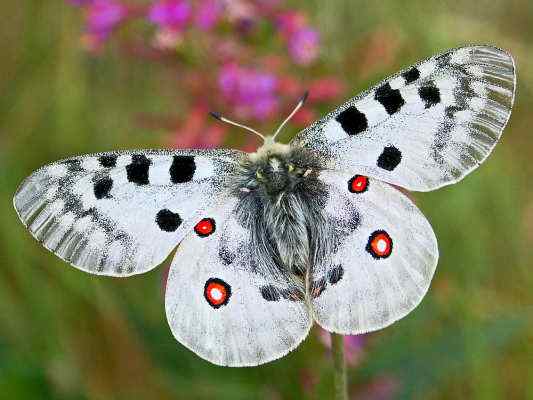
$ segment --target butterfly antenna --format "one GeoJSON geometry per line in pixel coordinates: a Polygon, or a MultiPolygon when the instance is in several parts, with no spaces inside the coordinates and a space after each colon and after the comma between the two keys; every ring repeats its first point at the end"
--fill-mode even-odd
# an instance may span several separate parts
{"type": "Polygon", "coordinates": [[[299,100],[296,106],[290,114],[282,123],[275,132],[272,139],[275,140],[276,137],[283,128],[287,123],[296,113],[304,104],[308,96],[309,92],[307,90],[302,97],[299,100]]]}
{"type": "Polygon", "coordinates": [[[260,133],[257,131],[247,126],[230,120],[226,118],[215,112],[209,112],[210,115],[218,120],[244,129],[255,134],[263,139],[263,141],[265,140],[265,136],[260,133]]]}

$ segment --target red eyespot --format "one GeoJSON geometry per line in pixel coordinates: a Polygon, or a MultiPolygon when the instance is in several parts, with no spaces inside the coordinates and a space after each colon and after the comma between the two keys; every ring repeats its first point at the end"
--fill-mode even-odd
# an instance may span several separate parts
{"type": "Polygon", "coordinates": [[[204,296],[209,305],[214,308],[218,308],[222,306],[227,304],[231,295],[231,287],[227,283],[220,279],[216,278],[211,278],[206,281],[204,289],[204,296]]]}
{"type": "Polygon", "coordinates": [[[368,187],[368,179],[366,176],[358,175],[353,176],[348,182],[348,190],[352,193],[362,193],[366,191],[368,187]]]}
{"type": "Polygon", "coordinates": [[[210,235],[215,232],[216,227],[215,220],[211,218],[204,218],[195,225],[194,230],[197,234],[198,236],[202,237],[206,237],[210,235]]]}
{"type": "Polygon", "coordinates": [[[383,230],[379,230],[374,232],[370,235],[368,243],[366,249],[374,258],[378,259],[385,258],[389,257],[392,251],[393,246],[393,242],[391,238],[387,232],[383,230]]]}

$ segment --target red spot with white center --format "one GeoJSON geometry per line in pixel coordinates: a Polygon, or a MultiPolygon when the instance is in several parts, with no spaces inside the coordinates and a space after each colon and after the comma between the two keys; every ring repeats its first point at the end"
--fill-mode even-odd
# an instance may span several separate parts
{"type": "Polygon", "coordinates": [[[215,220],[211,218],[204,218],[195,225],[194,230],[197,234],[198,236],[202,237],[206,237],[210,235],[215,232],[216,227],[215,220]]]}
{"type": "Polygon", "coordinates": [[[215,278],[210,278],[206,283],[204,289],[204,296],[209,305],[210,305],[214,308],[218,308],[222,306],[227,304],[231,295],[231,289],[229,285],[221,279],[215,278]]]}
{"type": "Polygon", "coordinates": [[[389,257],[392,251],[393,246],[393,242],[391,237],[387,232],[383,230],[373,232],[370,236],[366,249],[373,257],[377,259],[389,257]]]}
{"type": "Polygon", "coordinates": [[[368,179],[366,176],[358,175],[353,176],[348,182],[348,190],[352,193],[362,193],[366,191],[368,187],[368,179]]]}

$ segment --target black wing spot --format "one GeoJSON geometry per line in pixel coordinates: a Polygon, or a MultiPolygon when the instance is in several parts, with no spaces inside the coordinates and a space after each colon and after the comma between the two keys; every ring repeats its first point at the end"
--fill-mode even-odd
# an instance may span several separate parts
{"type": "Polygon", "coordinates": [[[412,68],[408,70],[403,73],[402,72],[402,76],[405,80],[407,84],[411,83],[419,79],[420,75],[420,71],[415,67],[412,68]]]}
{"type": "Polygon", "coordinates": [[[399,89],[392,89],[388,82],[377,89],[375,93],[375,98],[379,103],[383,105],[389,115],[391,115],[399,111],[405,102],[400,93],[399,89]]]}
{"type": "Polygon", "coordinates": [[[339,282],[342,278],[344,274],[344,270],[342,266],[343,265],[337,265],[330,270],[327,275],[329,283],[333,285],[339,282]]]}
{"type": "Polygon", "coordinates": [[[168,232],[172,232],[176,231],[183,221],[178,213],[174,213],[167,209],[162,209],[157,213],[156,218],[156,222],[161,230],[168,232]]]}
{"type": "Polygon", "coordinates": [[[127,176],[129,182],[135,183],[139,185],[145,185],[149,183],[148,175],[150,164],[151,166],[152,161],[142,154],[136,154],[132,156],[132,160],[130,164],[126,166],[127,176]]]}
{"type": "Polygon", "coordinates": [[[80,172],[84,171],[82,167],[82,164],[80,159],[71,159],[61,162],[65,165],[66,165],[69,172],[74,173],[80,172]]]}
{"type": "Polygon", "coordinates": [[[219,250],[219,257],[223,264],[227,266],[232,264],[235,260],[237,256],[238,255],[233,252],[231,252],[228,248],[224,247],[220,247],[219,250]]]}
{"type": "Polygon", "coordinates": [[[192,180],[196,169],[196,165],[193,156],[174,156],[172,164],[169,171],[172,183],[183,183],[188,182],[192,180]]]}
{"type": "Polygon", "coordinates": [[[378,158],[377,162],[377,166],[388,171],[393,171],[398,165],[402,159],[402,155],[399,149],[393,146],[388,146],[383,149],[383,151],[378,158]]]}
{"type": "Polygon", "coordinates": [[[98,158],[100,165],[106,168],[111,168],[116,166],[117,156],[118,155],[111,154],[109,155],[103,155],[98,158]]]}
{"type": "Polygon", "coordinates": [[[109,177],[107,176],[102,178],[95,182],[94,187],[94,194],[97,199],[108,198],[110,198],[110,192],[112,188],[113,184],[113,180],[109,177]]]}
{"type": "Polygon", "coordinates": [[[262,286],[260,289],[261,294],[263,298],[267,301],[279,301],[281,297],[280,292],[277,288],[272,285],[268,285],[266,286],[262,286]]]}
{"type": "Polygon", "coordinates": [[[362,132],[368,128],[368,122],[365,114],[361,112],[354,106],[350,106],[336,117],[337,122],[339,122],[345,132],[349,135],[354,135],[362,132]]]}
{"type": "Polygon", "coordinates": [[[420,97],[425,103],[425,108],[427,109],[437,104],[441,101],[439,89],[433,85],[429,85],[427,86],[423,86],[419,88],[418,92],[420,97]]]}

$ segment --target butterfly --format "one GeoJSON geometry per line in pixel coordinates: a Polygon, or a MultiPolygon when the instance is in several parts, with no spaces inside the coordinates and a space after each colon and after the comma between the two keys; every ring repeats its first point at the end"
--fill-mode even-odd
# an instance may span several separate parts
{"type": "MultiPolygon", "coordinates": [[[[139,150],[102,153],[69,158],[42,167],[23,181],[14,197],[14,206],[21,220],[39,242],[74,267],[93,274],[121,277],[144,273],[161,264],[175,248],[164,299],[168,323],[176,339],[199,356],[217,365],[252,366],[278,359],[297,347],[308,334],[314,322],[329,331],[344,334],[360,334],[381,329],[404,317],[419,304],[427,291],[438,261],[438,246],[432,227],[409,198],[393,186],[415,191],[430,191],[457,182],[480,165],[494,148],[509,118],[514,98],[516,76],[514,62],[510,54],[492,46],[472,46],[450,50],[415,64],[353,98],[296,135],[287,145],[276,141],[276,135],[264,137],[264,143],[254,154],[228,149],[200,150],[139,150]]],[[[238,125],[217,115],[219,119],[238,125]]]]}

